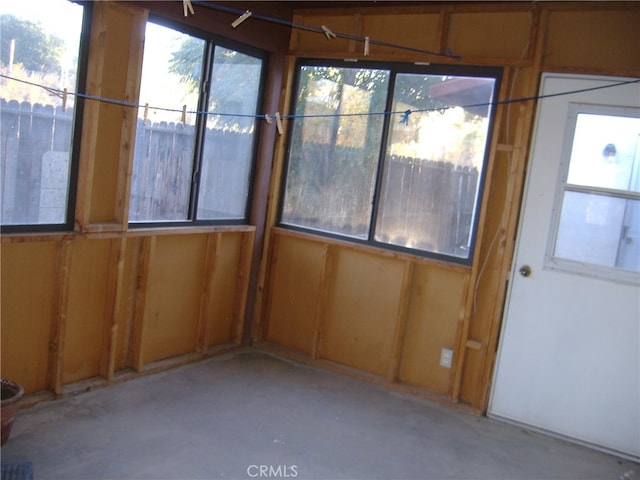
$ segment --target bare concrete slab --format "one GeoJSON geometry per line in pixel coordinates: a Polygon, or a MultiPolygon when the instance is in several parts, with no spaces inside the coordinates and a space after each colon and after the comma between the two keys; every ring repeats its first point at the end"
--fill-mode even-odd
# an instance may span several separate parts
{"type": "Polygon", "coordinates": [[[479,480],[570,479],[640,479],[640,465],[630,461],[403,394],[350,377],[284,360],[254,349],[249,349],[36,406],[19,412],[10,440],[2,449],[2,461],[33,461],[34,479],[160,479],[240,479],[263,478],[335,479],[469,479],[479,480]]]}

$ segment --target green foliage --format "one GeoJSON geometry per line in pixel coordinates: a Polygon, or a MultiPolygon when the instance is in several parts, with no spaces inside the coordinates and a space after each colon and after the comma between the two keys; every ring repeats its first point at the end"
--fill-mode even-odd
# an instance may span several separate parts
{"type": "Polygon", "coordinates": [[[64,48],[64,41],[56,36],[45,32],[39,24],[26,20],[20,19],[12,15],[2,14],[0,18],[0,61],[5,65],[9,65],[10,49],[11,40],[15,40],[14,63],[23,65],[26,70],[41,73],[52,73],[60,70],[60,61],[64,48]]]}
{"type": "Polygon", "coordinates": [[[169,64],[169,71],[179,76],[179,81],[187,86],[192,93],[198,90],[201,77],[201,71],[203,58],[204,42],[196,37],[189,37],[182,41],[177,51],[171,52],[171,58],[169,64]]]}

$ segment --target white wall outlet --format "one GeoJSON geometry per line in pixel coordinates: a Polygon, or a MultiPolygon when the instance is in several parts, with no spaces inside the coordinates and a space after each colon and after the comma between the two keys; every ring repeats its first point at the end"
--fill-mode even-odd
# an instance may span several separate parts
{"type": "Polygon", "coordinates": [[[453,350],[451,349],[447,348],[443,348],[441,351],[440,366],[446,368],[452,368],[453,350]]]}

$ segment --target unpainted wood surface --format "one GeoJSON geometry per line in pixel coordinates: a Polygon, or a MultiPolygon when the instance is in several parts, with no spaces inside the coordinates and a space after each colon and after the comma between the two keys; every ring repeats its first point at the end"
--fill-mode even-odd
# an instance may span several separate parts
{"type": "Polygon", "coordinates": [[[52,308],[54,297],[53,281],[55,277],[56,242],[40,242],[3,244],[0,251],[2,296],[1,307],[1,376],[21,383],[27,393],[47,389],[47,379],[50,335],[50,326],[53,313],[52,308]],[[40,288],[32,288],[36,284],[40,288]]]}
{"type": "Polygon", "coordinates": [[[206,248],[206,237],[198,235],[156,237],[156,243],[150,263],[147,291],[145,299],[144,325],[142,342],[143,360],[145,364],[155,361],[195,351],[196,334],[203,277],[204,259],[206,248]]]}
{"type": "Polygon", "coordinates": [[[442,348],[454,349],[459,321],[460,306],[464,301],[466,294],[465,283],[467,275],[456,272],[422,266],[416,266],[414,272],[404,337],[401,363],[399,373],[399,381],[422,387],[441,394],[449,393],[452,369],[440,366],[440,357],[442,348]]]}
{"type": "Polygon", "coordinates": [[[640,55],[637,50],[640,43],[640,2],[629,2],[630,9],[618,10],[597,9],[585,11],[550,11],[547,42],[543,62],[546,67],[573,67],[581,69],[587,67],[631,73],[640,71],[640,55]]]}
{"type": "Polygon", "coordinates": [[[390,364],[398,309],[400,304],[404,264],[401,260],[384,258],[349,249],[342,249],[336,253],[335,275],[330,287],[326,316],[319,355],[323,358],[375,374],[386,377],[390,364]]]}
{"type": "Polygon", "coordinates": [[[316,309],[320,291],[323,254],[322,244],[289,237],[281,237],[276,244],[275,261],[272,278],[270,280],[270,290],[271,294],[266,337],[268,341],[280,344],[311,355],[316,328],[316,309]]]}

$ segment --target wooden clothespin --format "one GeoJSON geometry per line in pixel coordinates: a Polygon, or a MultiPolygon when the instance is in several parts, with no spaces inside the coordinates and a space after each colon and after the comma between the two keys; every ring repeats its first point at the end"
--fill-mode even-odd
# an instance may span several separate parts
{"type": "Polygon", "coordinates": [[[182,113],[181,118],[181,122],[182,120],[183,125],[186,125],[186,112],[187,104],[183,105],[182,113]]]}
{"type": "Polygon", "coordinates": [[[194,10],[192,5],[191,0],[183,0],[183,6],[184,16],[187,17],[189,11],[193,16],[194,14],[194,10]]]}
{"type": "Polygon", "coordinates": [[[276,112],[275,114],[276,124],[279,135],[282,135],[283,133],[283,126],[281,118],[279,112],[276,112]]]}
{"type": "Polygon", "coordinates": [[[335,33],[330,30],[327,26],[323,25],[322,24],[321,28],[323,31],[328,40],[330,40],[337,37],[336,36],[335,33]]]}
{"type": "Polygon", "coordinates": [[[65,88],[63,89],[62,98],[62,112],[66,112],[67,100],[68,91],[67,88],[65,88]]]}
{"type": "Polygon", "coordinates": [[[253,14],[250,10],[247,10],[231,24],[232,28],[236,28],[243,22],[253,14]]]}

